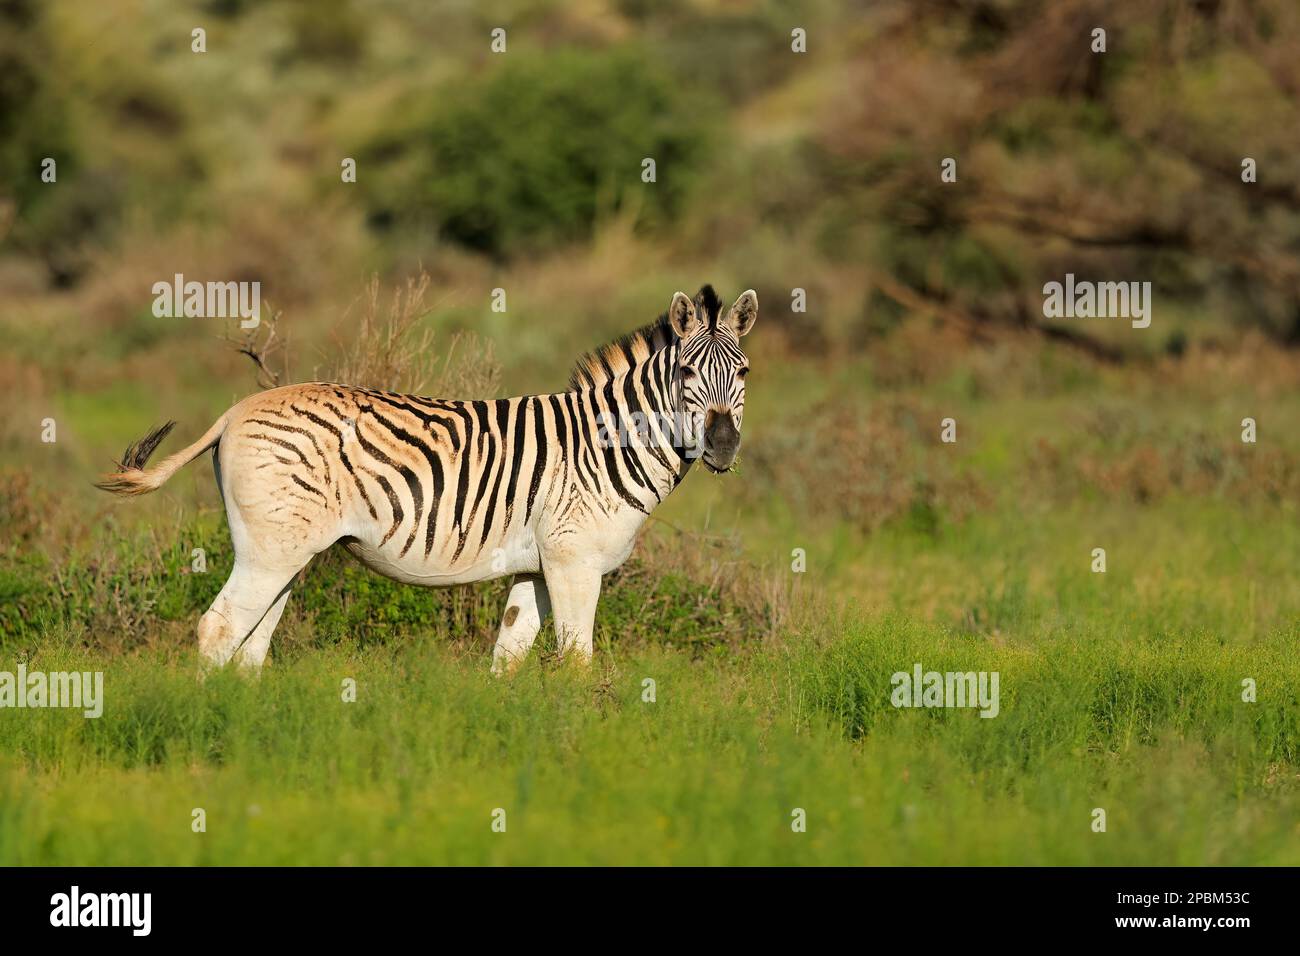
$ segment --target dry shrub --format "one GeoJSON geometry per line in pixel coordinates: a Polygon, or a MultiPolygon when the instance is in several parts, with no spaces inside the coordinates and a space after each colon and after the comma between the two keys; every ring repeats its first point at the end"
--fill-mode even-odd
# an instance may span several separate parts
{"type": "Polygon", "coordinates": [[[1291,395],[1300,381],[1300,350],[1281,348],[1258,330],[1233,331],[1222,334],[1222,341],[1193,342],[1183,356],[1163,356],[1151,368],[1149,382],[1153,391],[1212,396],[1239,396],[1243,389],[1262,399],[1291,395]]]}
{"type": "Polygon", "coordinates": [[[258,200],[240,196],[227,198],[226,207],[239,209],[238,227],[215,229],[183,222],[161,231],[142,214],[128,218],[118,241],[90,247],[87,273],[73,294],[77,311],[98,330],[119,330],[136,324],[151,309],[153,284],[183,273],[187,280],[260,281],[264,308],[268,302],[295,314],[312,304],[339,295],[341,265],[356,257],[362,240],[354,223],[326,204],[295,206],[291,214],[274,211],[258,200]]]}
{"type": "Polygon", "coordinates": [[[423,270],[392,292],[387,309],[383,304],[383,296],[378,276],[372,277],[360,299],[360,313],[350,345],[338,340],[339,358],[316,378],[382,389],[452,398],[490,397],[496,395],[500,386],[501,370],[491,342],[465,330],[452,333],[442,347],[435,349],[434,330],[420,326],[435,308],[425,304],[431,280],[429,274],[423,270]]]}
{"type": "Polygon", "coordinates": [[[788,500],[795,511],[841,518],[868,532],[900,518],[911,520],[923,530],[934,531],[945,521],[961,521],[990,501],[989,494],[974,477],[954,469],[949,456],[939,453],[938,433],[921,422],[938,422],[943,416],[912,401],[897,398],[868,407],[827,399],[804,416],[809,427],[774,436],[757,455],[759,468],[788,500]]]}
{"type": "MultiPolygon", "coordinates": [[[[602,603],[613,607],[623,593],[637,602],[636,617],[641,620],[673,623],[677,643],[701,646],[724,644],[733,645],[756,639],[767,639],[782,631],[792,617],[798,577],[781,568],[762,566],[746,558],[737,535],[707,535],[678,528],[652,517],[628,562],[608,576],[602,603]]],[[[615,609],[612,619],[620,618],[615,609]]]]}
{"type": "Polygon", "coordinates": [[[41,513],[47,512],[53,503],[48,496],[42,495],[32,486],[30,469],[18,471],[0,471],[0,542],[9,545],[20,544],[26,546],[33,542],[46,526],[41,513]]]}
{"type": "Polygon", "coordinates": [[[871,357],[873,379],[880,386],[890,388],[932,384],[949,376],[972,349],[969,335],[949,323],[919,319],[902,323],[892,333],[869,344],[868,353],[871,357]]]}
{"type": "Polygon", "coordinates": [[[5,414],[0,422],[0,441],[17,448],[28,448],[31,438],[31,422],[38,422],[51,412],[52,404],[48,396],[50,387],[46,374],[36,363],[25,361],[17,355],[0,353],[0,394],[5,395],[5,414]]]}
{"type": "Polygon", "coordinates": [[[632,560],[613,575],[631,583],[642,579],[652,600],[660,590],[657,582],[670,574],[679,576],[702,588],[692,594],[692,600],[708,603],[709,609],[724,611],[730,626],[727,638],[769,637],[780,632],[791,616],[794,605],[793,594],[797,577],[779,568],[761,566],[744,556],[738,535],[712,535],[682,530],[653,517],[647,531],[642,534],[632,560]]]}
{"type": "MultiPolygon", "coordinates": [[[[312,370],[311,380],[323,381],[446,398],[494,397],[500,388],[501,370],[491,342],[465,330],[440,338],[425,323],[437,307],[426,302],[432,278],[423,269],[385,296],[378,276],[373,276],[332,333],[333,355],[312,370]]],[[[289,341],[281,337],[281,313],[276,313],[232,345],[256,364],[259,387],[268,388],[290,383],[294,363],[289,341]]]]}
{"type": "Polygon", "coordinates": [[[1225,496],[1240,501],[1259,499],[1276,502],[1295,499],[1300,493],[1300,462],[1290,450],[1272,446],[1252,445],[1200,432],[1172,437],[1160,444],[1147,438],[1114,450],[1067,455],[1052,439],[1039,438],[1028,458],[1027,480],[1056,500],[1068,500],[1091,488],[1109,498],[1125,498],[1140,503],[1152,503],[1174,493],[1208,497],[1225,496]]]}
{"type": "MultiPolygon", "coordinates": [[[[901,143],[931,155],[941,155],[954,138],[980,122],[996,104],[982,91],[968,64],[940,50],[897,47],[855,60],[839,79],[835,95],[828,98],[818,118],[819,140],[831,154],[854,160],[896,155],[901,143]]],[[[891,170],[896,182],[912,177],[901,162],[891,170]]]]}

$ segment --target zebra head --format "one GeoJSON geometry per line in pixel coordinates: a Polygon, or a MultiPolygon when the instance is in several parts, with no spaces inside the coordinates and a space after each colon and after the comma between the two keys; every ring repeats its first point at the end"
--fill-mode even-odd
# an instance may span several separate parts
{"type": "Polygon", "coordinates": [[[679,342],[676,376],[677,404],[685,447],[691,455],[700,457],[709,470],[716,473],[730,470],[739,449],[748,362],[738,340],[752,328],[757,316],[757,295],[752,289],[744,292],[723,317],[720,301],[711,285],[704,285],[693,300],[680,291],[674,294],[668,313],[669,323],[679,342]]]}

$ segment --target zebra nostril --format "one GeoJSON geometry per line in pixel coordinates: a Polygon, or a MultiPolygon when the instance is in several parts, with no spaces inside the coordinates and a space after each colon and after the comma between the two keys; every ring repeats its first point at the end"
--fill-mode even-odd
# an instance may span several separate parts
{"type": "Polygon", "coordinates": [[[707,433],[712,430],[718,417],[718,413],[715,410],[711,409],[706,412],[704,422],[704,427],[707,433]]]}

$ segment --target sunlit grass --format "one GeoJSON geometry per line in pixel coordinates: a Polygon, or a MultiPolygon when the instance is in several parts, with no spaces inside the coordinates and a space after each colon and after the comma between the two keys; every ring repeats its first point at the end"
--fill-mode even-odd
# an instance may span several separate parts
{"type": "Polygon", "coordinates": [[[344,645],[285,654],[256,683],[223,673],[200,685],[187,655],[155,654],[108,658],[67,646],[39,655],[29,667],[104,669],[107,705],[98,721],[59,710],[0,712],[0,861],[37,864],[394,863],[897,864],[987,863],[1203,864],[1300,862],[1299,662],[1286,651],[1295,635],[1274,632],[1247,646],[1187,632],[1156,641],[1082,623],[1034,642],[1000,643],[895,616],[848,616],[801,627],[780,643],[705,662],[655,647],[607,656],[580,674],[534,659],[510,681],[491,679],[484,658],[423,639],[366,648],[344,645]],[[889,703],[890,675],[919,661],[926,669],[1000,672],[1000,714],[988,720],[969,710],[895,710],[889,703]],[[1241,701],[1241,679],[1257,679],[1258,702],[1241,701]],[[1107,833],[1093,833],[1091,813],[1106,809],[1107,833]],[[190,829],[195,807],[206,811],[206,833],[190,829]],[[797,807],[807,814],[807,833],[790,829],[797,807]],[[343,701],[344,679],[356,680],[356,702],[343,701]],[[491,829],[496,809],[505,810],[506,833],[491,829]]]}

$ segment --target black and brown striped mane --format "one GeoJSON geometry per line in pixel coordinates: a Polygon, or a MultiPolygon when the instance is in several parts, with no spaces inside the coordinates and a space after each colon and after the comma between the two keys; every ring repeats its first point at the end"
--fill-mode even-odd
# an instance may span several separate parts
{"type": "MultiPolygon", "coordinates": [[[[571,372],[569,386],[571,390],[579,390],[603,385],[643,362],[656,352],[672,343],[675,337],[665,311],[656,321],[623,336],[580,357],[571,372]]],[[[695,306],[711,328],[715,327],[721,310],[721,303],[711,285],[704,285],[694,298],[695,306]]]]}

